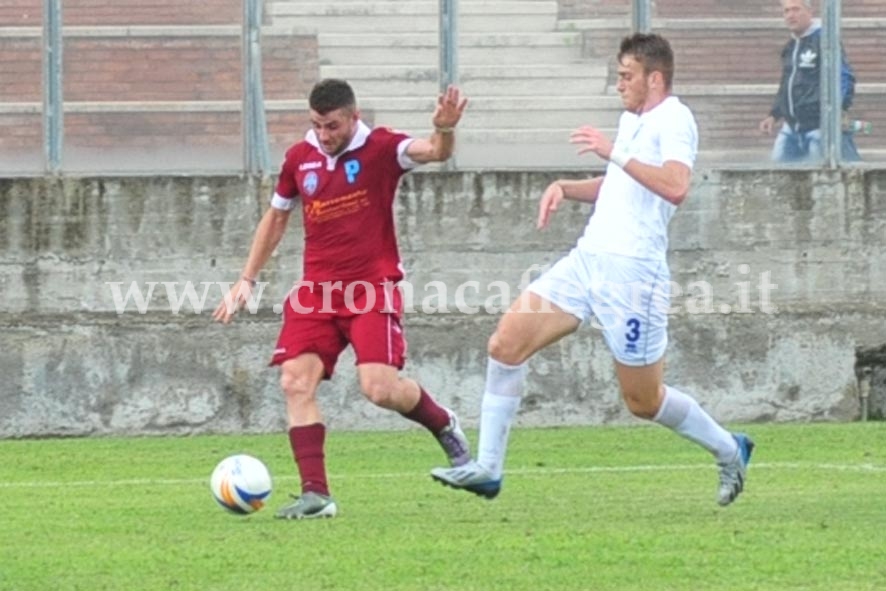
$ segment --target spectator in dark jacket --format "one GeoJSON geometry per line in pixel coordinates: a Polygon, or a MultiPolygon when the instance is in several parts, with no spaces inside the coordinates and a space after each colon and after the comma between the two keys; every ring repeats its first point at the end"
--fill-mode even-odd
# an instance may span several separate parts
{"type": "MultiPolygon", "coordinates": [[[[782,73],[779,89],[769,116],[762,120],[759,126],[761,133],[771,135],[779,121],[783,121],[772,151],[772,159],[779,162],[793,162],[805,160],[821,160],[822,154],[820,125],[821,117],[820,101],[821,23],[813,17],[811,0],[781,0],[785,21],[792,37],[781,53],[782,73]]],[[[853,71],[846,58],[842,51],[841,74],[842,109],[845,113],[851,106],[854,95],[855,79],[853,71]]],[[[844,131],[842,149],[844,160],[855,160],[860,159],[851,134],[844,131]]]]}

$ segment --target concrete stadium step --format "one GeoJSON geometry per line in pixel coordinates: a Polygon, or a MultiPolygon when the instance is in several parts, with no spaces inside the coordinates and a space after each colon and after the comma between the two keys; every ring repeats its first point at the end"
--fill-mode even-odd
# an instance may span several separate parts
{"type": "MultiPolygon", "coordinates": [[[[301,27],[314,27],[323,32],[347,32],[356,33],[368,31],[405,32],[437,32],[439,27],[439,2],[435,0],[378,0],[355,2],[316,2],[275,0],[269,7],[269,13],[275,25],[293,25],[301,27]]],[[[478,1],[460,2],[458,8],[458,30],[464,32],[553,31],[557,25],[558,5],[556,1],[489,1],[478,1]]]]}
{"type": "Polygon", "coordinates": [[[545,142],[496,142],[493,138],[477,141],[460,139],[457,145],[455,158],[459,169],[533,169],[546,168],[558,170],[571,169],[586,170],[592,168],[598,168],[606,164],[594,155],[578,155],[574,146],[568,143],[569,132],[565,133],[567,141],[545,142]]]}
{"type": "MultiPolygon", "coordinates": [[[[489,129],[479,128],[459,130],[456,142],[455,160],[460,169],[536,169],[541,167],[555,169],[587,169],[602,166],[606,163],[594,155],[577,155],[575,146],[568,142],[572,128],[489,129]]],[[[617,129],[606,126],[599,126],[600,130],[609,137],[614,138],[617,129]]],[[[403,130],[421,138],[429,132],[424,129],[410,130],[403,130]]],[[[438,170],[444,167],[437,165],[427,165],[424,170],[438,170]]]]}
{"type": "MultiPolygon", "coordinates": [[[[516,129],[484,128],[466,129],[458,131],[458,143],[474,143],[490,145],[529,145],[533,144],[560,145],[569,145],[569,139],[574,127],[566,128],[536,128],[516,129]]],[[[614,139],[616,131],[611,122],[597,128],[614,139]]]]}
{"type": "MultiPolygon", "coordinates": [[[[518,69],[507,66],[465,66],[459,70],[459,85],[468,97],[488,95],[538,96],[547,93],[549,89],[556,88],[558,93],[572,96],[604,94],[608,79],[608,69],[603,62],[587,62],[579,64],[559,65],[529,65],[518,69]]],[[[329,65],[321,67],[321,76],[346,79],[353,85],[358,96],[435,96],[438,91],[438,68],[432,67],[401,65],[383,65],[374,67],[329,65]]]]}
{"type": "MultiPolygon", "coordinates": [[[[472,97],[468,111],[460,124],[460,130],[483,129],[509,130],[527,128],[548,128],[573,129],[579,125],[614,126],[623,108],[619,97],[599,96],[562,96],[547,98],[521,97],[472,97]]],[[[359,99],[361,108],[368,118],[378,125],[384,125],[405,130],[419,130],[426,134],[431,128],[430,118],[435,105],[435,98],[406,98],[370,97],[359,99]]]]}
{"type": "MultiPolygon", "coordinates": [[[[460,65],[494,65],[561,64],[579,61],[581,57],[581,39],[578,33],[553,32],[549,33],[513,33],[491,34],[470,33],[460,34],[458,54],[460,65]]],[[[439,41],[436,35],[417,33],[394,35],[382,33],[344,34],[322,33],[318,35],[319,58],[321,65],[340,64],[372,66],[387,63],[434,66],[439,60],[439,41]]]]}
{"type": "MultiPolygon", "coordinates": [[[[597,94],[581,96],[565,96],[558,93],[552,96],[526,97],[515,97],[507,95],[499,96],[484,96],[471,101],[471,108],[478,110],[516,110],[528,108],[535,109],[550,109],[555,110],[595,108],[610,111],[614,109],[619,111],[623,110],[622,100],[616,95],[597,94]]],[[[393,107],[406,110],[426,110],[429,117],[436,104],[436,94],[430,96],[416,97],[366,96],[357,98],[362,108],[368,108],[377,109],[383,107],[393,107]]],[[[297,105],[302,101],[292,101],[297,105]]]]}

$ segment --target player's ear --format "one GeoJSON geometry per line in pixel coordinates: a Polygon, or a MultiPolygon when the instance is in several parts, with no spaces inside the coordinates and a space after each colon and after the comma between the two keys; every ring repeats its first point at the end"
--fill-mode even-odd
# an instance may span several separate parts
{"type": "Polygon", "coordinates": [[[657,89],[664,89],[664,80],[663,75],[660,71],[654,70],[650,75],[650,85],[657,89]]]}

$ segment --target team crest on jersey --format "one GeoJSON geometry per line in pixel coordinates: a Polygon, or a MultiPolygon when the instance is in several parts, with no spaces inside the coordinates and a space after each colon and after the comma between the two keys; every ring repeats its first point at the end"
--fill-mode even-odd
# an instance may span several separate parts
{"type": "Polygon", "coordinates": [[[316,190],[318,186],[318,174],[312,171],[305,175],[303,182],[303,188],[306,195],[312,195],[316,190]]]}
{"type": "Polygon", "coordinates": [[[345,162],[344,165],[344,169],[346,174],[347,182],[351,184],[355,183],[357,176],[361,170],[361,166],[359,160],[353,159],[345,162]]]}

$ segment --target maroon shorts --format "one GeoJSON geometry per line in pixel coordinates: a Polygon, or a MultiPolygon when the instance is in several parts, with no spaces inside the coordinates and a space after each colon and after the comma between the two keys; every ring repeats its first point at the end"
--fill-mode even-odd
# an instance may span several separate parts
{"type": "Polygon", "coordinates": [[[332,376],[339,354],[350,344],[355,348],[356,364],[379,363],[403,369],[407,346],[402,327],[403,304],[400,289],[390,284],[370,284],[362,282],[345,289],[331,290],[324,296],[322,285],[297,285],[284,302],[283,323],[271,363],[277,365],[306,353],[318,354],[323,364],[326,380],[332,376]]]}

